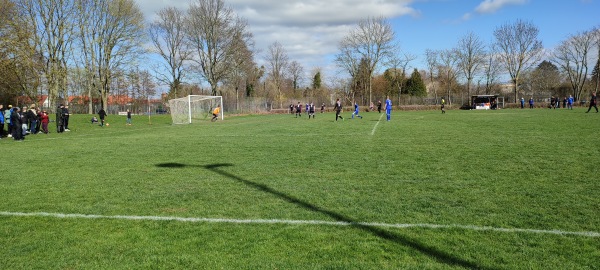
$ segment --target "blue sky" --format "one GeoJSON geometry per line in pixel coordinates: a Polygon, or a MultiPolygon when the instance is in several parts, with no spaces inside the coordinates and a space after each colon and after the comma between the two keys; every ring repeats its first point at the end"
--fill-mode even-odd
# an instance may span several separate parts
{"type": "MultiPolygon", "coordinates": [[[[326,1],[318,0],[291,1],[287,0],[223,0],[240,16],[248,21],[250,30],[254,35],[257,52],[256,59],[259,64],[264,61],[264,55],[269,45],[276,41],[282,44],[288,53],[290,59],[300,62],[308,74],[317,67],[322,69],[325,77],[344,76],[331,60],[337,52],[338,43],[360,19],[383,16],[388,18],[394,29],[402,50],[417,56],[417,60],[411,62],[411,68],[425,69],[424,53],[426,49],[440,50],[454,47],[460,38],[472,31],[486,43],[492,42],[494,29],[506,23],[511,23],[519,19],[531,22],[540,29],[539,38],[546,49],[550,50],[570,35],[600,27],[600,0],[330,0],[326,1]]],[[[185,10],[190,2],[171,0],[136,0],[150,22],[154,17],[157,10],[171,5],[185,10]]]]}

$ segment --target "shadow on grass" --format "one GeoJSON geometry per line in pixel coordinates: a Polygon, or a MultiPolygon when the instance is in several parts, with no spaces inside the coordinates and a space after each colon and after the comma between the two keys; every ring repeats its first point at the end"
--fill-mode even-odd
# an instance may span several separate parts
{"type": "Polygon", "coordinates": [[[494,268],[483,267],[474,263],[454,256],[443,251],[439,250],[434,247],[427,246],[413,239],[390,232],[378,227],[366,225],[341,214],[325,209],[276,190],[264,184],[252,182],[241,177],[225,171],[224,168],[235,166],[229,163],[223,163],[211,164],[203,166],[199,165],[189,165],[178,163],[162,163],[155,166],[165,168],[176,168],[194,167],[203,168],[211,171],[246,185],[260,191],[271,194],[285,201],[302,207],[308,210],[324,214],[331,217],[337,221],[349,223],[353,227],[376,236],[380,238],[391,242],[409,247],[442,263],[450,265],[473,269],[492,269],[494,268]]]}

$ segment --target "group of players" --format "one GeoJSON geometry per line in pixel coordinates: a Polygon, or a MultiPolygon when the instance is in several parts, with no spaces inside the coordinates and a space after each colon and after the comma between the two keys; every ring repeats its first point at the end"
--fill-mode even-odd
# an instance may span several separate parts
{"type": "MultiPolygon", "coordinates": [[[[295,110],[295,117],[297,118],[302,116],[302,110],[303,106],[300,101],[296,105],[290,104],[290,114],[293,114],[295,110]]],[[[341,114],[343,107],[341,102],[338,97],[334,105],[334,110],[336,113],[336,122],[338,119],[345,120],[341,114]]],[[[308,116],[309,120],[312,116],[313,120],[315,117],[315,106],[313,102],[305,104],[305,112],[308,116]]],[[[385,106],[387,121],[391,120],[392,103],[388,95],[386,101],[385,106]]],[[[356,101],[354,104],[354,110],[351,116],[353,120],[355,116],[361,119],[364,118],[358,113],[360,112],[358,103],[356,101]]],[[[321,108],[321,113],[325,113],[325,103],[322,103],[321,108]]],[[[381,100],[378,103],[378,110],[381,114],[381,100]]],[[[373,105],[371,105],[370,109],[373,110],[373,105]]]]}

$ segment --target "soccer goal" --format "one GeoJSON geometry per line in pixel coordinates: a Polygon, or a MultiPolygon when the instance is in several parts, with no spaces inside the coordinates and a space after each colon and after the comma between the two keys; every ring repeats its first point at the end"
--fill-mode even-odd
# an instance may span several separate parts
{"type": "Polygon", "coordinates": [[[221,107],[220,117],[223,121],[223,105],[222,96],[212,96],[190,95],[186,97],[169,100],[170,110],[173,124],[188,124],[211,120],[213,111],[217,106],[221,107]]]}

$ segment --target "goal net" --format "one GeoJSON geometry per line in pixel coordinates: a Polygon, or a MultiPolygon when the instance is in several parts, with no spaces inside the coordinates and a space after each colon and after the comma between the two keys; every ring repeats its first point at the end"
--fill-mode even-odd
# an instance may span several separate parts
{"type": "Polygon", "coordinates": [[[169,105],[173,124],[188,124],[211,120],[213,109],[220,105],[221,109],[219,117],[223,120],[223,115],[222,96],[212,96],[190,95],[186,97],[169,100],[169,105]]]}

